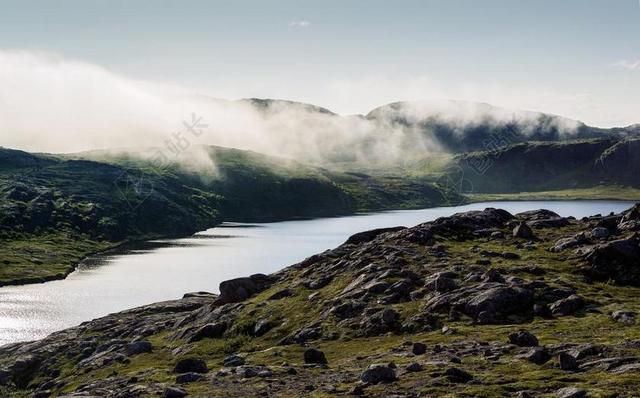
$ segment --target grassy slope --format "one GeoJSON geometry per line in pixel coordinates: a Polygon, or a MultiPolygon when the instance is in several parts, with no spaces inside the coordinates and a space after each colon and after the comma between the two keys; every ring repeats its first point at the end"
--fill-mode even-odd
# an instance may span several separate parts
{"type": "MultiPolygon", "coordinates": [[[[176,376],[171,371],[178,351],[186,355],[206,358],[209,369],[221,369],[223,358],[232,353],[241,353],[250,364],[263,364],[277,369],[280,364],[287,363],[298,368],[298,376],[277,375],[284,383],[276,383],[280,396],[299,396],[301,385],[293,379],[303,379],[317,387],[309,396],[331,396],[323,390],[329,385],[346,394],[360,374],[370,363],[396,363],[399,369],[416,360],[423,363],[426,371],[403,374],[397,383],[367,387],[367,396],[387,396],[392,393],[447,397],[468,396],[512,396],[517,391],[531,389],[546,397],[554,396],[555,389],[568,386],[577,386],[588,389],[593,397],[612,396],[613,392],[637,391],[640,386],[640,375],[635,372],[616,374],[600,369],[569,373],[559,369],[553,360],[543,365],[536,365],[515,357],[516,352],[508,351],[497,360],[491,361],[479,354],[464,356],[459,367],[473,374],[478,383],[452,384],[438,377],[444,365],[432,356],[416,357],[407,354],[406,341],[421,341],[431,350],[440,345],[445,353],[459,342],[508,343],[508,333],[524,328],[539,337],[541,345],[567,343],[616,344],[640,338],[640,327],[621,325],[611,321],[609,314],[617,308],[640,312],[638,289],[602,283],[589,283],[575,271],[579,261],[562,253],[553,253],[547,250],[550,243],[561,237],[573,235],[583,228],[575,224],[568,227],[536,231],[540,241],[533,250],[517,250],[521,259],[494,259],[492,266],[509,274],[525,265],[534,264],[545,270],[544,281],[551,282],[561,280],[575,288],[582,296],[598,305],[598,311],[585,311],[578,315],[550,319],[536,318],[524,324],[485,325],[471,324],[468,319],[445,322],[457,333],[447,335],[439,331],[411,334],[389,334],[365,338],[353,336],[354,331],[340,326],[335,318],[329,317],[321,322],[326,334],[335,331],[340,338],[316,340],[313,345],[325,352],[330,368],[305,368],[300,363],[305,346],[279,344],[281,338],[308,324],[315,322],[324,310],[321,303],[335,297],[356,275],[345,274],[318,291],[317,297],[312,300],[308,298],[311,291],[295,282],[305,277],[306,269],[289,269],[285,280],[245,302],[231,332],[224,338],[207,339],[194,343],[172,339],[165,331],[149,337],[154,347],[153,352],[134,356],[129,363],[112,364],[100,369],[90,369],[85,373],[76,371],[71,358],[59,358],[66,385],[58,392],[71,392],[80,385],[108,377],[136,378],[142,384],[158,383],[162,385],[173,384],[176,376]],[[260,318],[278,319],[276,327],[262,337],[251,337],[247,333],[260,318]],[[266,300],[271,294],[285,287],[294,289],[295,295],[279,300],[266,300]],[[340,378],[330,379],[330,374],[339,374],[340,378]]],[[[510,229],[503,229],[508,239],[494,241],[483,238],[468,240],[442,237],[438,239],[448,253],[447,264],[472,264],[481,258],[480,249],[498,252],[513,251],[516,239],[510,238],[510,229]]],[[[264,379],[256,377],[236,382],[234,376],[216,377],[214,383],[207,381],[195,382],[184,386],[192,396],[247,396],[268,389],[264,379]]],[[[423,270],[438,261],[428,248],[413,246],[405,249],[418,250],[422,259],[418,260],[407,254],[405,269],[423,270]]],[[[421,312],[420,302],[413,301],[391,305],[406,319],[421,312]]],[[[621,356],[639,356],[640,348],[630,346],[621,356]]]]}
{"type": "Polygon", "coordinates": [[[635,201],[640,200],[640,189],[636,188],[620,186],[598,186],[593,188],[573,189],[550,191],[528,192],[497,194],[472,194],[466,195],[469,200],[473,202],[494,201],[558,200],[624,200],[635,201]]]}
{"type": "Polygon", "coordinates": [[[431,185],[420,180],[397,179],[338,173],[252,152],[209,146],[209,156],[215,160],[216,169],[191,171],[175,165],[160,169],[138,158],[101,152],[59,156],[29,154],[0,148],[0,285],[62,278],[72,271],[76,263],[88,254],[131,240],[171,236],[185,236],[227,220],[253,222],[353,214],[359,211],[371,211],[394,208],[414,208],[445,204],[449,197],[431,185]]]}

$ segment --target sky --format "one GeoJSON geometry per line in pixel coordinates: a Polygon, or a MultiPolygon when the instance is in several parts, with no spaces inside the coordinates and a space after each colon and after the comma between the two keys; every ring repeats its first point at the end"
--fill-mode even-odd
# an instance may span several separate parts
{"type": "MultiPolygon", "coordinates": [[[[598,126],[617,126],[640,123],[640,3],[636,0],[547,0],[525,1],[499,0],[389,0],[173,1],[22,0],[0,2],[0,52],[37,54],[94,65],[126,79],[183,87],[188,91],[228,99],[252,97],[289,99],[317,104],[342,114],[365,113],[376,107],[394,101],[444,98],[486,102],[500,106],[562,114],[598,126]]],[[[7,67],[0,62],[0,80],[7,67]]]]}

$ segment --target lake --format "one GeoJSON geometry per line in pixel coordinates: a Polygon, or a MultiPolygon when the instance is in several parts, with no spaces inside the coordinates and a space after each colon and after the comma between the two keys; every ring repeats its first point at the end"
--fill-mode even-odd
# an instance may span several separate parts
{"type": "Polygon", "coordinates": [[[259,224],[245,224],[227,223],[196,234],[189,238],[144,242],[133,247],[91,257],[80,264],[76,271],[63,280],[33,285],[0,287],[0,345],[8,343],[42,338],[51,333],[106,314],[158,301],[180,298],[185,292],[202,291],[217,292],[220,281],[256,273],[271,273],[314,254],[339,245],[354,233],[370,229],[402,225],[412,226],[463,211],[497,207],[515,213],[528,210],[545,208],[566,216],[580,217],[622,211],[632,206],[634,202],[612,201],[520,201],[516,202],[485,202],[461,206],[402,211],[393,211],[353,216],[259,224]]]}

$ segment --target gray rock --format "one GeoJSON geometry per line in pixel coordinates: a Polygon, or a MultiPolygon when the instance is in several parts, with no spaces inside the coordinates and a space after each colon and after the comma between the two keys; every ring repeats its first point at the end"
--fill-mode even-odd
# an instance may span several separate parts
{"type": "Polygon", "coordinates": [[[136,341],[129,343],[126,347],[126,354],[129,356],[137,355],[143,353],[147,353],[152,351],[152,346],[151,342],[144,340],[136,341]]]}
{"type": "Polygon", "coordinates": [[[626,311],[621,310],[617,311],[612,312],[612,319],[616,321],[617,322],[627,325],[634,325],[635,321],[636,313],[631,311],[626,311]]]}
{"type": "Polygon", "coordinates": [[[267,300],[278,300],[287,297],[293,296],[295,293],[292,289],[286,288],[276,292],[267,298],[267,300]]]}
{"type": "Polygon", "coordinates": [[[526,314],[532,310],[533,300],[533,294],[530,290],[519,287],[506,286],[504,287],[496,287],[480,292],[471,298],[465,305],[464,312],[482,323],[499,323],[503,321],[505,317],[511,314],[526,314]],[[479,316],[484,312],[483,317],[479,316]]]}
{"type": "Polygon", "coordinates": [[[576,347],[569,350],[568,353],[572,356],[577,360],[583,359],[589,356],[598,355],[602,351],[599,347],[592,344],[587,343],[576,347]]]}
{"type": "Polygon", "coordinates": [[[574,294],[566,298],[558,300],[550,305],[550,310],[554,316],[566,316],[571,315],[581,309],[584,305],[584,300],[579,295],[574,294]]]}
{"type": "Polygon", "coordinates": [[[425,282],[425,287],[429,290],[439,292],[448,292],[456,289],[457,285],[456,281],[450,277],[449,277],[444,274],[440,273],[435,275],[425,282]]]}
{"type": "Polygon", "coordinates": [[[241,356],[237,355],[231,355],[224,358],[223,363],[225,367],[235,367],[244,365],[246,362],[245,358],[241,356]]]}
{"type": "Polygon", "coordinates": [[[226,323],[222,322],[217,322],[213,323],[210,323],[203,326],[198,329],[189,340],[189,341],[193,342],[201,340],[205,338],[218,338],[222,337],[227,328],[226,323]]]}
{"type": "Polygon", "coordinates": [[[421,355],[425,353],[426,353],[426,345],[422,343],[417,342],[412,344],[412,353],[416,355],[421,355]]]}
{"type": "Polygon", "coordinates": [[[360,244],[368,242],[373,240],[377,237],[382,234],[393,232],[397,232],[406,229],[406,227],[398,226],[400,227],[383,228],[366,231],[354,234],[348,238],[345,244],[360,244]]]}
{"type": "Polygon", "coordinates": [[[254,336],[260,337],[261,336],[265,334],[270,330],[272,329],[273,325],[269,319],[261,319],[255,324],[253,332],[254,336]]]}
{"type": "Polygon", "coordinates": [[[221,282],[219,286],[220,294],[216,302],[219,304],[233,303],[242,301],[261,291],[265,290],[272,285],[274,281],[272,277],[262,274],[255,274],[248,277],[238,278],[221,282]]]}
{"type": "Polygon", "coordinates": [[[341,320],[353,318],[361,314],[365,306],[364,303],[352,301],[348,301],[337,305],[331,308],[329,312],[341,320]]]}
{"type": "Polygon", "coordinates": [[[368,369],[363,372],[360,378],[362,382],[374,384],[385,383],[389,383],[393,382],[397,379],[395,371],[393,368],[388,366],[388,364],[373,364],[368,367],[368,369]]]}
{"type": "Polygon", "coordinates": [[[407,372],[419,372],[423,370],[423,366],[420,364],[416,362],[410,364],[405,368],[407,372]]]}
{"type": "Polygon", "coordinates": [[[393,324],[397,322],[399,320],[400,316],[398,312],[391,308],[386,308],[382,311],[381,315],[382,321],[386,324],[393,324]]]}
{"type": "Polygon", "coordinates": [[[573,387],[568,387],[557,390],[556,394],[557,398],[583,398],[587,397],[587,393],[585,390],[573,387]]]}
{"type": "Polygon", "coordinates": [[[513,229],[513,237],[527,239],[533,239],[535,236],[531,228],[523,221],[517,226],[513,229]]]}
{"type": "Polygon", "coordinates": [[[575,248],[589,242],[587,238],[583,232],[574,236],[566,238],[562,238],[555,242],[554,246],[551,247],[550,251],[555,252],[561,252],[565,250],[575,248]]]}
{"type": "Polygon", "coordinates": [[[179,374],[176,378],[176,383],[181,384],[185,384],[199,381],[204,380],[205,377],[202,374],[193,372],[191,372],[187,373],[179,374]]]}
{"type": "Polygon", "coordinates": [[[303,343],[309,340],[320,338],[322,335],[322,328],[319,326],[310,326],[299,330],[295,333],[293,337],[293,341],[297,343],[303,343]]]}
{"type": "Polygon", "coordinates": [[[589,235],[593,238],[598,239],[603,239],[609,237],[610,233],[608,229],[603,227],[597,227],[592,230],[589,235]]]}
{"type": "Polygon", "coordinates": [[[520,331],[518,332],[512,333],[509,335],[509,339],[512,344],[523,347],[537,347],[539,344],[538,339],[532,334],[526,331],[520,331]]]}
{"type": "Polygon", "coordinates": [[[528,361],[536,364],[541,365],[547,362],[551,359],[551,355],[549,353],[545,348],[541,347],[535,347],[530,350],[526,353],[521,356],[524,359],[528,360],[528,361]]]}
{"type": "Polygon", "coordinates": [[[11,380],[11,372],[8,370],[4,369],[0,369],[0,386],[5,386],[9,384],[11,380]]]}
{"type": "Polygon", "coordinates": [[[578,369],[578,365],[575,357],[566,352],[561,352],[558,356],[558,364],[561,370],[574,371],[578,369]]]}
{"type": "Polygon", "coordinates": [[[450,382],[455,383],[466,383],[473,380],[473,376],[467,372],[461,369],[455,367],[451,367],[444,372],[445,376],[450,382]]]}
{"type": "Polygon", "coordinates": [[[612,280],[618,283],[640,286],[640,267],[637,266],[640,259],[640,237],[635,235],[628,238],[613,241],[596,246],[592,251],[587,254],[586,259],[591,266],[585,272],[592,278],[598,280],[612,280]]]}
{"type": "Polygon", "coordinates": [[[504,278],[500,272],[496,269],[492,268],[488,270],[482,275],[482,281],[486,282],[490,282],[503,283],[505,282],[504,278]]]}
{"type": "Polygon", "coordinates": [[[183,389],[176,387],[166,387],[163,393],[163,397],[166,398],[180,398],[184,397],[188,395],[186,391],[183,389]]]}

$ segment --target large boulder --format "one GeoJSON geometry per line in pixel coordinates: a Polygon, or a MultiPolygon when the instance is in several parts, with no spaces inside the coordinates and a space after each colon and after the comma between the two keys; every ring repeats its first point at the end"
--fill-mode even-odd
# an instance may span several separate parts
{"type": "Polygon", "coordinates": [[[368,242],[374,240],[378,236],[385,233],[391,232],[395,232],[400,231],[407,228],[399,225],[398,227],[385,228],[375,229],[354,234],[348,238],[345,244],[359,244],[368,242]]]}
{"type": "Polygon", "coordinates": [[[221,282],[219,287],[220,295],[216,302],[219,304],[224,304],[243,301],[255,294],[265,290],[271,286],[274,281],[272,277],[262,274],[254,274],[249,277],[245,277],[233,279],[221,282]]]}
{"type": "Polygon", "coordinates": [[[537,347],[539,344],[537,337],[530,333],[526,331],[520,331],[518,332],[514,332],[509,335],[509,339],[510,343],[523,347],[537,347]]]}
{"type": "Polygon", "coordinates": [[[308,364],[327,364],[327,360],[323,352],[314,348],[307,348],[303,354],[304,362],[308,364]]]}
{"type": "Polygon", "coordinates": [[[504,318],[510,315],[525,315],[531,313],[533,306],[533,291],[524,288],[513,286],[497,286],[480,292],[471,298],[465,305],[464,312],[481,323],[500,323],[504,321],[504,318]]]}
{"type": "Polygon", "coordinates": [[[366,383],[376,384],[383,383],[389,383],[393,382],[397,379],[395,369],[386,364],[374,364],[369,366],[367,370],[365,370],[361,376],[361,380],[366,383]]]}
{"type": "Polygon", "coordinates": [[[174,367],[173,372],[176,373],[188,373],[192,372],[197,373],[208,373],[208,368],[205,361],[199,358],[185,358],[178,361],[174,367]]]}
{"type": "Polygon", "coordinates": [[[533,239],[535,236],[531,228],[527,224],[527,223],[523,221],[512,230],[513,237],[525,239],[533,239]]]}
{"type": "Polygon", "coordinates": [[[586,255],[586,259],[589,265],[585,272],[591,277],[597,280],[611,280],[620,284],[626,284],[640,286],[640,238],[636,235],[627,238],[613,241],[596,246],[595,248],[586,255]]]}
{"type": "Polygon", "coordinates": [[[551,304],[550,308],[551,312],[554,316],[563,316],[572,315],[583,307],[585,303],[583,298],[578,295],[574,294],[566,298],[558,300],[551,304]]]}
{"type": "Polygon", "coordinates": [[[502,227],[509,221],[515,217],[503,209],[487,208],[482,211],[472,211],[461,213],[457,213],[450,217],[443,217],[436,220],[431,224],[435,233],[473,233],[478,230],[502,227]]]}

